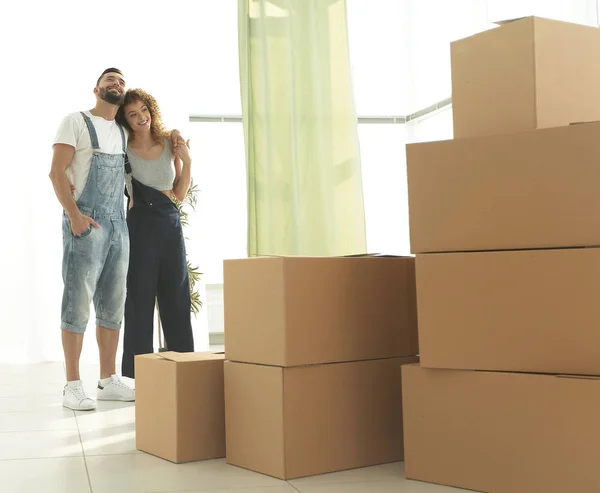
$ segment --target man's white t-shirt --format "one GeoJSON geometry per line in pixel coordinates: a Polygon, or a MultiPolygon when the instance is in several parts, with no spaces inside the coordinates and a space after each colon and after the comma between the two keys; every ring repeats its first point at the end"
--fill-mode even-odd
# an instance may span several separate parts
{"type": "MultiPolygon", "coordinates": [[[[92,144],[87,126],[80,112],[70,114],[63,119],[54,140],[54,144],[67,144],[75,147],[75,153],[72,161],[66,172],[71,184],[75,186],[74,199],[78,200],[84,190],[89,174],[93,152],[92,144]]],[[[123,149],[121,135],[118,125],[115,120],[108,120],[93,115],[88,111],[83,112],[91,119],[97,134],[100,152],[108,154],[123,154],[123,149]]],[[[127,140],[127,130],[123,128],[127,140]]]]}

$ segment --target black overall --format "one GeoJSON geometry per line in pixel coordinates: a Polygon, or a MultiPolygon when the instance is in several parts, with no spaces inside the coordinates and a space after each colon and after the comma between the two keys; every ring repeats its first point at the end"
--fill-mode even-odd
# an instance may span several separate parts
{"type": "Polygon", "coordinates": [[[194,345],[191,321],[191,303],[185,245],[179,211],[171,199],[160,192],[132,178],[134,206],[128,210],[127,220],[130,240],[130,256],[127,280],[127,294],[125,307],[124,348],[122,367],[122,375],[135,379],[134,356],[138,354],[154,353],[153,338],[155,299],[158,300],[159,311],[167,348],[171,351],[184,352],[194,352],[194,345]]]}

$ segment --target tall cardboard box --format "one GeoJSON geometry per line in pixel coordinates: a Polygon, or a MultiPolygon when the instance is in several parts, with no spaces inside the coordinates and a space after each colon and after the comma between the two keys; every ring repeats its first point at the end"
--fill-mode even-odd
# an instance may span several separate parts
{"type": "Polygon", "coordinates": [[[224,355],[209,353],[186,353],[164,352],[157,354],[138,355],[135,359],[136,371],[136,447],[140,450],[176,463],[225,457],[224,374],[223,376],[224,355]]]}
{"type": "Polygon", "coordinates": [[[227,459],[228,463],[282,479],[289,479],[402,460],[403,456],[401,366],[418,360],[413,357],[330,364],[285,368],[225,361],[227,459]]]}
{"type": "Polygon", "coordinates": [[[409,356],[418,354],[414,261],[414,257],[384,257],[367,256],[322,258],[306,257],[266,257],[224,261],[225,351],[228,360],[286,367],[291,366],[409,356]]]}
{"type": "Polygon", "coordinates": [[[592,61],[600,59],[600,29],[592,27],[533,17],[502,23],[500,27],[451,43],[451,52],[454,138],[460,138],[568,125],[574,122],[600,120],[600,95],[597,87],[600,76],[600,65],[592,61]]]}
{"type": "Polygon", "coordinates": [[[418,311],[420,327],[421,363],[424,367],[600,375],[600,302],[600,248],[569,249],[423,255],[417,256],[418,287],[418,311]]]}
{"type": "Polygon", "coordinates": [[[407,161],[411,247],[412,253],[549,248],[600,245],[600,194],[597,186],[600,181],[600,123],[590,123],[541,130],[428,143],[407,145],[407,161]]]}
{"type": "Polygon", "coordinates": [[[403,397],[406,478],[492,493],[531,493],[600,492],[600,476],[596,470],[600,459],[598,413],[600,406],[600,381],[592,377],[584,378],[531,374],[427,369],[414,365],[403,366],[403,397]]]}

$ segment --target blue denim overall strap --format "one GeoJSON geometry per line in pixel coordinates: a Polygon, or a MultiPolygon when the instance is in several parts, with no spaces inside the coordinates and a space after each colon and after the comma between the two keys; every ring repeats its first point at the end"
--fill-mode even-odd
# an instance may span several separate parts
{"type": "Polygon", "coordinates": [[[125,161],[124,165],[125,173],[131,175],[132,173],[132,168],[125,148],[125,158],[124,156],[125,161]]]}
{"type": "MultiPolygon", "coordinates": [[[[92,145],[93,150],[99,150],[99,144],[96,131],[94,126],[90,119],[84,112],[80,112],[83,117],[89,132],[92,145]]],[[[117,124],[120,130],[121,135],[122,139],[122,143],[123,153],[126,155],[126,141],[123,129],[122,129],[121,125],[117,124]]],[[[129,165],[129,169],[131,169],[128,158],[126,157],[126,165],[129,165]]]]}
{"type": "Polygon", "coordinates": [[[124,169],[126,153],[126,139],[122,127],[118,125],[121,134],[123,154],[109,154],[101,152],[98,139],[97,133],[91,120],[85,113],[81,112],[87,127],[94,152],[91,163],[87,182],[82,194],[78,199],[77,203],[81,212],[94,218],[101,216],[119,216],[124,217],[124,208],[122,191],[124,182],[124,169]]]}

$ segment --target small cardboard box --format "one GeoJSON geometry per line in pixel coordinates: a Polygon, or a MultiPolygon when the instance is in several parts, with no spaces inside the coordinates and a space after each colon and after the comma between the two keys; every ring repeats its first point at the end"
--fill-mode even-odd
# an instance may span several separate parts
{"type": "Polygon", "coordinates": [[[401,365],[419,361],[413,357],[283,368],[226,361],[225,366],[227,457],[228,463],[282,479],[289,479],[402,460],[403,456],[401,385],[401,365]]]}
{"type": "Polygon", "coordinates": [[[505,493],[535,493],[600,492],[600,476],[597,469],[600,460],[598,414],[600,407],[600,380],[592,377],[581,378],[564,376],[434,369],[426,369],[412,364],[402,368],[405,460],[406,478],[484,492],[505,493]]]}
{"type": "Polygon", "coordinates": [[[225,457],[224,377],[223,373],[224,355],[211,353],[187,353],[163,352],[158,354],[137,355],[135,359],[136,375],[136,447],[140,450],[176,463],[204,460],[225,457]]]}
{"type": "Polygon", "coordinates": [[[500,27],[451,43],[452,93],[454,137],[459,138],[568,125],[573,122],[600,120],[600,94],[597,87],[600,76],[600,64],[592,62],[600,58],[600,29],[586,26],[534,17],[501,22],[500,27]]]}
{"type": "Polygon", "coordinates": [[[414,261],[414,257],[355,256],[322,258],[308,257],[264,257],[224,261],[225,351],[228,360],[286,367],[291,366],[418,355],[414,261]]]}

